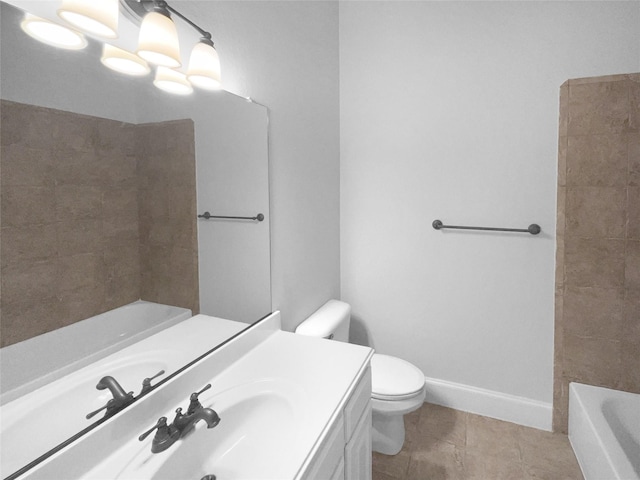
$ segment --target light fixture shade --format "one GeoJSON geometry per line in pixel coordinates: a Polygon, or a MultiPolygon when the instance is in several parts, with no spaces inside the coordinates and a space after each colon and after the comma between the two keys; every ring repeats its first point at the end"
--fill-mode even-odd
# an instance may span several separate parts
{"type": "Polygon", "coordinates": [[[143,76],[148,74],[151,70],[148,64],[138,56],[132,53],[109,44],[104,44],[101,59],[101,63],[107,67],[115,71],[129,75],[136,76],[143,76]]]}
{"type": "Polygon", "coordinates": [[[142,22],[140,29],[137,53],[143,59],[153,64],[173,68],[181,67],[178,36],[175,24],[170,18],[160,13],[154,11],[146,14],[142,22]]]}
{"type": "Polygon", "coordinates": [[[27,13],[24,19],[21,23],[21,28],[29,35],[33,38],[41,42],[60,48],[72,50],[79,50],[87,47],[87,42],[84,36],[80,33],[42,18],[27,13]]]}
{"type": "Polygon", "coordinates": [[[117,38],[117,34],[119,11],[119,4],[118,0],[63,0],[61,6],[57,12],[59,16],[76,27],[89,33],[108,38],[117,38]]]}
{"type": "Polygon", "coordinates": [[[214,47],[202,42],[198,42],[194,47],[191,53],[188,69],[187,77],[192,84],[197,87],[210,90],[221,89],[221,83],[220,62],[219,57],[214,47]]]}
{"type": "Polygon", "coordinates": [[[154,81],[154,85],[160,89],[170,93],[181,95],[187,95],[192,93],[193,89],[189,81],[187,80],[186,75],[181,72],[162,66],[158,66],[156,70],[156,75],[154,81]]]}

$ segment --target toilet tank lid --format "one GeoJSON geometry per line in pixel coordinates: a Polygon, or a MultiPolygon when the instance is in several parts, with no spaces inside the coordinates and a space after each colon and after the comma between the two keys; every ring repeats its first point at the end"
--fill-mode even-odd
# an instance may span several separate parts
{"type": "Polygon", "coordinates": [[[399,358],[380,354],[374,354],[371,361],[372,383],[372,391],[373,395],[396,396],[402,396],[418,392],[425,386],[425,378],[423,372],[411,363],[399,358]]]}
{"type": "Polygon", "coordinates": [[[295,333],[309,336],[322,337],[326,337],[335,332],[338,327],[344,322],[350,319],[351,308],[349,304],[338,300],[329,300],[296,328],[295,333]]]}

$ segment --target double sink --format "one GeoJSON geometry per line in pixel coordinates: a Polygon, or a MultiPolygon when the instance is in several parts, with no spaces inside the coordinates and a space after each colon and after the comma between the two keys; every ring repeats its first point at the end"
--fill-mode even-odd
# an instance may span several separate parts
{"type": "Polygon", "coordinates": [[[354,388],[360,374],[366,369],[371,353],[369,348],[301,336],[281,331],[279,313],[276,312],[147,395],[44,462],[25,473],[21,478],[33,480],[51,478],[106,479],[215,479],[222,480],[249,479],[301,479],[320,448],[332,422],[340,413],[344,400],[354,388]],[[186,412],[190,395],[209,383],[213,386],[200,394],[199,400],[203,408],[212,408],[221,419],[213,429],[203,421],[196,423],[195,428],[163,452],[151,453],[152,435],[141,441],[137,438],[164,416],[170,424],[180,407],[186,412]]]}

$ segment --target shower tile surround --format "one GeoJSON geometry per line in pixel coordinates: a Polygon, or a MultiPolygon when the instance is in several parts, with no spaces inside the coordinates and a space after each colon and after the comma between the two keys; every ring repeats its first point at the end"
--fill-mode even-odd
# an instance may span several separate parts
{"type": "Polygon", "coordinates": [[[568,386],[571,381],[640,393],[640,73],[572,80],[561,86],[558,178],[556,273],[554,389],[553,430],[567,432],[568,402],[568,386]]]}
{"type": "Polygon", "coordinates": [[[0,346],[6,346],[141,299],[184,307],[198,313],[197,246],[195,219],[195,163],[193,121],[187,120],[138,125],[2,100],[1,105],[1,227],[0,346]]]}

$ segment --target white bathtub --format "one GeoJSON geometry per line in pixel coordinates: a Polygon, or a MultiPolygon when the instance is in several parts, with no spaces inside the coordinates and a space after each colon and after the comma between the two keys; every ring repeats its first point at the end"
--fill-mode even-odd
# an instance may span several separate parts
{"type": "Polygon", "coordinates": [[[640,480],[640,394],[636,394],[576,383],[571,383],[569,405],[569,439],[586,480],[640,480]]]}
{"type": "Polygon", "coordinates": [[[86,365],[90,364],[142,339],[193,316],[191,310],[140,300],[76,323],[0,349],[0,405],[11,401],[86,365]]]}

